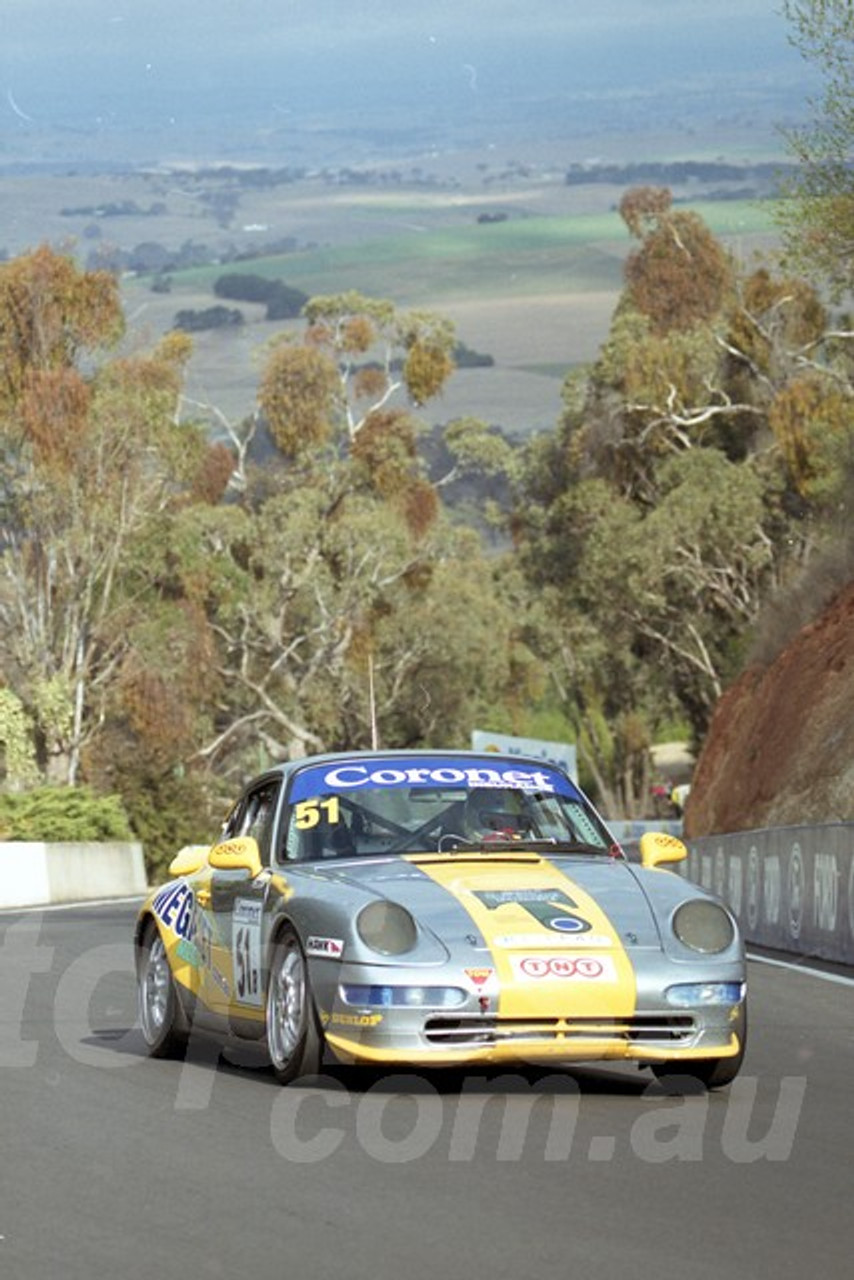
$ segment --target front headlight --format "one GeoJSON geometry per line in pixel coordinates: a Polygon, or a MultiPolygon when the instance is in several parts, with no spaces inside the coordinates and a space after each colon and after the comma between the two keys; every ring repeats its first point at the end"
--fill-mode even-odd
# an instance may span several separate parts
{"type": "Polygon", "coordinates": [[[718,903],[698,898],[685,903],[675,911],[672,924],[675,935],[684,945],[695,951],[707,954],[716,954],[724,951],[732,944],[735,934],[732,918],[718,903]]]}
{"type": "Polygon", "coordinates": [[[347,1005],[361,1007],[451,1007],[464,1004],[468,998],[466,991],[460,988],[431,986],[426,987],[404,986],[388,986],[357,984],[343,984],[340,988],[341,997],[347,1005]]]}
{"type": "Polygon", "coordinates": [[[416,943],[417,931],[414,919],[406,909],[396,903],[387,901],[376,901],[364,907],[357,917],[356,928],[359,936],[369,949],[384,955],[397,956],[412,950],[416,943]]]}
{"type": "Polygon", "coordinates": [[[715,983],[677,984],[666,989],[665,997],[670,1005],[681,1008],[694,1008],[708,1006],[730,1006],[738,1004],[745,998],[745,984],[740,982],[720,982],[715,983]]]}

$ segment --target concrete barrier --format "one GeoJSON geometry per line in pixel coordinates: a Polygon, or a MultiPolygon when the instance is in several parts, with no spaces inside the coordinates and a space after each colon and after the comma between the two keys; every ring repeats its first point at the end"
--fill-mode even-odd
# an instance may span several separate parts
{"type": "Polygon", "coordinates": [[[143,894],[147,887],[142,845],[138,843],[114,842],[85,843],[67,842],[0,842],[0,907],[32,906],[143,894]]]}
{"type": "Polygon", "coordinates": [[[722,897],[740,921],[747,941],[778,950],[854,965],[854,822],[753,831],[687,840],[690,854],[683,874],[722,897]]]}

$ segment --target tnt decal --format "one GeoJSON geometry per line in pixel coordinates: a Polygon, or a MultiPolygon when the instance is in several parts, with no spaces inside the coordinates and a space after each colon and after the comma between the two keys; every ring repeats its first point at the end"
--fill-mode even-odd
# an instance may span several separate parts
{"type": "Polygon", "coordinates": [[[581,956],[577,957],[555,956],[530,956],[514,959],[514,968],[520,977],[533,980],[552,979],[591,981],[612,981],[616,977],[612,960],[608,957],[581,956]]]}
{"type": "Polygon", "coordinates": [[[152,905],[154,913],[163,924],[180,938],[192,940],[194,933],[195,899],[193,891],[189,884],[183,880],[166,886],[154,899],[152,905]]]}
{"type": "Polygon", "coordinates": [[[495,910],[508,903],[520,906],[545,928],[551,931],[568,935],[584,933],[590,930],[591,924],[574,912],[576,904],[560,889],[521,889],[501,891],[479,891],[474,895],[490,910],[495,910]]]}

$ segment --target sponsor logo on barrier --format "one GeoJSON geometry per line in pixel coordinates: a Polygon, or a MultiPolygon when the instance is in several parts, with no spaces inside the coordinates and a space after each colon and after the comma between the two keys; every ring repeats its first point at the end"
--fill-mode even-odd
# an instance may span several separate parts
{"type": "Polygon", "coordinates": [[[713,884],[713,859],[711,855],[703,854],[701,858],[701,865],[700,882],[704,888],[712,890],[713,884]]]}
{"type": "Polygon", "coordinates": [[[740,917],[743,905],[743,863],[741,857],[737,855],[733,855],[730,860],[728,871],[728,901],[734,913],[740,917]]]}
{"type": "Polygon", "coordinates": [[[835,854],[817,853],[814,860],[814,914],[816,927],[824,932],[831,933],[835,931],[837,922],[838,884],[839,876],[835,854]]]}
{"type": "Polygon", "coordinates": [[[755,930],[759,920],[759,910],[761,890],[761,867],[758,850],[755,845],[749,850],[747,872],[747,919],[750,930],[755,930]]]}
{"type": "Polygon", "coordinates": [[[788,917],[789,933],[792,939],[796,941],[800,938],[803,919],[805,879],[804,864],[800,846],[797,842],[792,845],[789,866],[789,900],[788,917]]]}
{"type": "Polygon", "coordinates": [[[763,898],[764,920],[767,925],[775,926],[780,923],[781,909],[781,875],[780,860],[777,855],[766,855],[763,864],[763,898]]]}
{"type": "MultiPolygon", "coordinates": [[[[797,954],[814,954],[846,964],[854,963],[854,823],[834,823],[784,832],[774,829],[699,840],[689,846],[689,859],[684,874],[695,883],[706,883],[710,876],[718,889],[720,852],[724,857],[726,893],[722,895],[742,924],[748,942],[780,947],[797,954]]],[[[576,948],[587,939],[578,938],[576,948]]]]}

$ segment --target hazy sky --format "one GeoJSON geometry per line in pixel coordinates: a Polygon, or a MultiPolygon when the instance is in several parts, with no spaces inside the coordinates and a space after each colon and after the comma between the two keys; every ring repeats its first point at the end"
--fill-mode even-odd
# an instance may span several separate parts
{"type": "Polygon", "coordinates": [[[233,101],[238,108],[284,113],[381,106],[398,98],[409,103],[501,98],[506,93],[540,95],[560,89],[583,93],[675,79],[687,85],[735,76],[805,83],[805,66],[789,45],[779,0],[499,0],[0,0],[3,37],[0,47],[0,133],[61,116],[71,124],[175,114],[233,101]]]}

